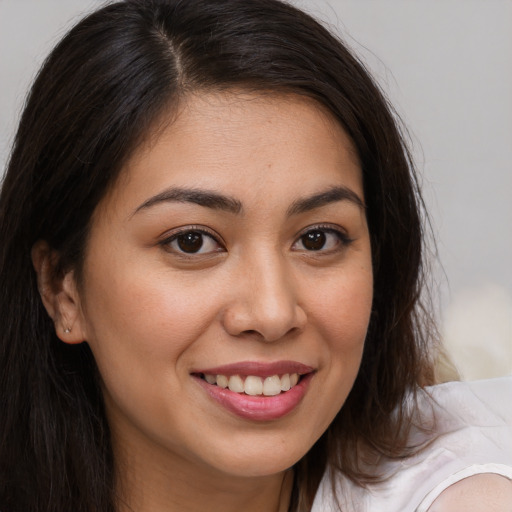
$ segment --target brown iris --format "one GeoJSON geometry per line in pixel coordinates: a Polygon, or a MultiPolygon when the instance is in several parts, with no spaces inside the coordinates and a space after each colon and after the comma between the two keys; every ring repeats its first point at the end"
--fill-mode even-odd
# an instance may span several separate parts
{"type": "Polygon", "coordinates": [[[188,253],[195,253],[199,251],[203,245],[203,236],[201,232],[191,231],[186,233],[179,235],[176,239],[178,246],[183,252],[188,253]]]}
{"type": "Polygon", "coordinates": [[[315,251],[319,250],[323,248],[326,242],[326,235],[323,231],[317,230],[313,230],[305,234],[301,237],[304,248],[308,250],[315,251]]]}

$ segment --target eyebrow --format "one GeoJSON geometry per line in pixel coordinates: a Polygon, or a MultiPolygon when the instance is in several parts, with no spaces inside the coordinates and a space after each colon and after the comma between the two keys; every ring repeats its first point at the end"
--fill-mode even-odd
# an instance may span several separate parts
{"type": "MultiPolygon", "coordinates": [[[[240,214],[243,210],[243,204],[237,199],[226,195],[211,191],[193,188],[171,187],[156,195],[149,198],[135,209],[131,217],[140,211],[148,209],[158,204],[169,202],[191,203],[208,208],[224,211],[235,214],[240,214]]],[[[298,199],[287,209],[287,216],[297,215],[339,201],[350,201],[360,208],[365,209],[366,207],[363,201],[355,192],[348,188],[343,186],[337,186],[305,198],[298,199]]]]}
{"type": "Polygon", "coordinates": [[[363,210],[367,208],[366,207],[362,199],[353,191],[349,188],[342,186],[337,186],[316,194],[309,197],[297,200],[291,205],[287,212],[288,216],[291,216],[307,212],[314,209],[324,206],[334,202],[343,201],[349,201],[353,203],[363,210]]]}
{"type": "Polygon", "coordinates": [[[236,214],[240,214],[243,208],[241,202],[235,198],[211,191],[191,188],[186,188],[172,187],[150,198],[136,208],[132,215],[161,203],[169,202],[192,203],[205,207],[225,211],[236,214]]]}

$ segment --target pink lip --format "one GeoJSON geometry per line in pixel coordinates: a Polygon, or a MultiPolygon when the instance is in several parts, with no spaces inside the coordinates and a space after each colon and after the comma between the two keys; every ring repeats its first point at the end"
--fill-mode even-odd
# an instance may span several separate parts
{"type": "Polygon", "coordinates": [[[295,361],[279,361],[267,363],[266,362],[244,361],[211,368],[201,369],[195,370],[191,373],[197,374],[220,375],[230,376],[235,375],[239,375],[243,376],[250,375],[258,376],[263,378],[275,375],[282,375],[289,373],[307,374],[313,372],[314,368],[295,361]]]}
{"type": "Polygon", "coordinates": [[[209,369],[199,372],[194,372],[195,380],[208,394],[212,399],[229,411],[242,418],[254,421],[270,421],[279,419],[290,413],[299,405],[306,393],[310,382],[314,375],[313,369],[299,363],[284,361],[270,364],[262,363],[239,363],[209,369]],[[230,375],[254,375],[263,377],[288,373],[301,373],[302,377],[297,385],[287,391],[275,396],[250,396],[243,393],[238,393],[208,383],[196,374],[200,373],[230,375]]]}

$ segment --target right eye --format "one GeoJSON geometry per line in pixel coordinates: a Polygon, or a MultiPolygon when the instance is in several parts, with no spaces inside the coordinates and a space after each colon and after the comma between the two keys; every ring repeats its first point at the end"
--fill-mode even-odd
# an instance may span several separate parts
{"type": "Polygon", "coordinates": [[[202,254],[200,255],[212,253],[224,251],[223,246],[211,235],[203,230],[195,229],[187,229],[174,234],[161,243],[172,251],[178,253],[189,255],[202,254]]]}

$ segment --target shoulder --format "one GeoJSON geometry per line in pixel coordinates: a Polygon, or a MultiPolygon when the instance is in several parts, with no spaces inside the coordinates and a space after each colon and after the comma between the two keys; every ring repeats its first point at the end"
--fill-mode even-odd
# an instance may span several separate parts
{"type": "Polygon", "coordinates": [[[481,512],[512,512],[512,409],[510,405],[512,398],[512,376],[482,381],[449,383],[427,389],[429,400],[423,402],[423,407],[432,408],[434,419],[434,440],[417,458],[418,466],[424,468],[418,475],[418,484],[426,494],[417,510],[421,512],[481,512]]]}
{"type": "Polygon", "coordinates": [[[317,495],[313,512],[339,511],[335,497],[339,496],[342,510],[353,512],[484,512],[512,512],[512,407],[512,376],[498,379],[474,382],[454,382],[431,387],[419,392],[418,399],[410,402],[417,416],[410,432],[409,446],[416,447],[413,454],[406,458],[382,458],[374,471],[383,478],[360,488],[341,473],[336,473],[334,477],[336,492],[334,497],[330,486],[331,476],[325,477],[317,495]],[[504,502],[509,508],[503,508],[504,502]]]}
{"type": "MultiPolygon", "coordinates": [[[[383,461],[385,481],[375,487],[375,492],[371,493],[369,510],[374,511],[400,510],[409,512],[467,512],[494,511],[486,504],[489,493],[503,496],[502,501],[509,497],[512,474],[512,376],[475,382],[453,382],[431,387],[420,393],[415,403],[416,419],[409,442],[410,446],[422,447],[407,459],[383,461]],[[461,494],[466,494],[471,505],[478,508],[469,508],[464,504],[455,506],[456,500],[461,500],[461,494]]],[[[512,512],[510,505],[509,509],[497,508],[499,512],[512,512]]]]}
{"type": "Polygon", "coordinates": [[[428,388],[423,401],[418,402],[421,412],[432,411],[434,421],[433,441],[416,457],[417,471],[415,483],[425,496],[417,508],[418,512],[484,512],[512,512],[512,409],[510,405],[512,398],[512,377],[504,377],[476,382],[455,382],[428,388]]]}
{"type": "Polygon", "coordinates": [[[478,474],[462,480],[454,484],[443,491],[428,510],[428,512],[509,512],[512,510],[512,481],[500,475],[492,474],[478,474]]]}

